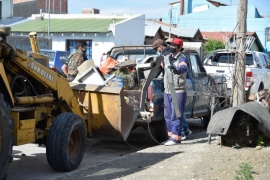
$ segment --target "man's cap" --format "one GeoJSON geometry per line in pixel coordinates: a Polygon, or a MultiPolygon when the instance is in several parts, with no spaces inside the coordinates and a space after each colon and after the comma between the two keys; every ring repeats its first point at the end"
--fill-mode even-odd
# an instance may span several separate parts
{"type": "Polygon", "coordinates": [[[168,42],[169,45],[178,46],[183,47],[183,41],[179,38],[173,38],[173,40],[168,42]]]}
{"type": "Polygon", "coordinates": [[[154,49],[163,44],[163,40],[162,39],[158,39],[154,41],[152,45],[153,49],[154,49]]]}

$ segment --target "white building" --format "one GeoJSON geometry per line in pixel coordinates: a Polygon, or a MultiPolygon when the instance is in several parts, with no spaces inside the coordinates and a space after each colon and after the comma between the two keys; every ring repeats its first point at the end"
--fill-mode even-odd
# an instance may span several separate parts
{"type": "Polygon", "coordinates": [[[111,15],[89,14],[37,14],[21,22],[11,26],[12,36],[27,36],[31,32],[37,32],[38,37],[51,39],[52,43],[52,50],[66,50],[72,52],[74,49],[76,41],[82,40],[87,42],[87,53],[88,59],[92,59],[98,64],[102,53],[109,51],[113,46],[130,45],[143,45],[145,37],[145,15],[142,14],[138,15],[111,15]]]}
{"type": "Polygon", "coordinates": [[[13,0],[1,0],[1,7],[0,5],[1,10],[0,19],[5,19],[12,18],[13,16],[13,0]]]}

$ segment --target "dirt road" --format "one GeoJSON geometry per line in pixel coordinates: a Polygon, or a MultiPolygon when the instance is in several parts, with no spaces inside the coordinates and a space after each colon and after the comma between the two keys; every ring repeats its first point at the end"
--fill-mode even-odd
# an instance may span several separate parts
{"type": "Polygon", "coordinates": [[[270,161],[269,157],[270,153],[270,147],[265,147],[261,149],[251,148],[234,148],[217,145],[217,141],[213,141],[209,146],[208,142],[208,138],[204,131],[192,137],[192,140],[183,141],[182,144],[171,146],[166,146],[162,145],[151,147],[135,153],[133,153],[99,165],[85,169],[85,170],[68,175],[63,176],[57,180],[75,179],[80,180],[84,179],[99,180],[115,179],[122,180],[154,179],[177,180],[231,180],[235,178],[236,174],[236,170],[240,170],[239,165],[242,163],[247,163],[253,168],[251,171],[255,180],[266,180],[270,179],[270,173],[269,169],[270,165],[270,161]]]}
{"type": "MultiPolygon", "coordinates": [[[[72,172],[66,173],[57,172],[52,169],[48,164],[46,158],[46,149],[44,145],[40,147],[36,144],[30,144],[19,146],[13,146],[13,155],[14,159],[9,168],[8,173],[8,180],[12,180],[25,179],[29,180],[34,179],[52,179],[59,178],[62,176],[73,174],[75,172],[79,172],[90,167],[93,167],[97,165],[126,155],[135,152],[151,147],[158,145],[152,138],[149,134],[148,129],[139,128],[133,131],[132,131],[127,141],[128,142],[118,141],[103,140],[94,137],[87,139],[86,151],[83,159],[78,169],[72,172]]],[[[188,123],[192,126],[194,133],[202,131],[201,125],[199,120],[193,120],[188,123]]],[[[154,135],[152,131],[150,132],[154,135]]]]}
{"type": "Polygon", "coordinates": [[[198,127],[190,127],[195,133],[181,144],[174,146],[157,145],[151,138],[146,130],[141,130],[137,135],[136,131],[131,134],[128,140],[129,145],[123,142],[107,141],[103,141],[96,139],[89,139],[85,155],[81,164],[77,170],[67,173],[62,173],[53,171],[46,162],[45,147],[38,147],[32,144],[27,147],[22,146],[14,148],[15,161],[10,165],[8,180],[27,179],[54,179],[61,180],[74,179],[78,180],[83,179],[99,180],[116,179],[126,180],[135,179],[156,179],[211,180],[215,179],[220,180],[229,180],[234,179],[236,170],[239,170],[240,163],[247,163],[252,167],[253,177],[257,180],[266,180],[270,179],[270,173],[269,169],[270,165],[270,147],[256,148],[250,148],[244,147],[240,148],[221,146],[217,144],[217,141],[212,140],[210,146],[208,143],[208,135],[198,127]]]}
{"type": "MultiPolygon", "coordinates": [[[[87,139],[86,151],[82,162],[79,167],[76,171],[80,171],[87,167],[91,167],[96,165],[113,159],[118,158],[127,154],[153,146],[158,145],[151,138],[148,131],[143,129],[139,129],[132,132],[126,143],[122,141],[117,141],[103,140],[94,137],[87,139]]],[[[10,165],[8,172],[8,176],[7,180],[29,179],[52,179],[58,177],[60,177],[66,173],[63,173],[54,171],[48,164],[46,158],[46,149],[44,145],[40,146],[40,147],[36,144],[25,144],[27,145],[17,146],[13,146],[13,161],[10,165]]]]}

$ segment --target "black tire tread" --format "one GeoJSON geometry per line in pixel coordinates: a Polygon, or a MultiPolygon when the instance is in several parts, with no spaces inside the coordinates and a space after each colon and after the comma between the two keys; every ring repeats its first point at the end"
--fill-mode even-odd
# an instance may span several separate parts
{"type": "Polygon", "coordinates": [[[62,113],[53,120],[47,137],[46,146],[46,152],[47,160],[50,166],[57,171],[68,172],[66,171],[71,171],[77,168],[81,162],[84,154],[85,149],[86,135],[86,130],[84,121],[77,115],[73,113],[62,113]],[[75,128],[80,130],[81,135],[81,146],[79,151],[80,151],[77,157],[73,159],[69,156],[68,147],[69,138],[71,133],[75,128]]]}
{"type": "Polygon", "coordinates": [[[156,140],[160,143],[165,142],[167,139],[168,141],[168,135],[165,119],[163,119],[159,121],[155,121],[151,122],[150,126],[154,128],[156,140]]]}
{"type": "Polygon", "coordinates": [[[10,106],[9,104],[5,102],[3,94],[0,93],[0,129],[2,134],[2,138],[0,154],[0,179],[5,179],[7,176],[7,172],[9,165],[12,161],[13,159],[12,155],[13,137],[13,128],[14,124],[10,113],[10,106]]]}

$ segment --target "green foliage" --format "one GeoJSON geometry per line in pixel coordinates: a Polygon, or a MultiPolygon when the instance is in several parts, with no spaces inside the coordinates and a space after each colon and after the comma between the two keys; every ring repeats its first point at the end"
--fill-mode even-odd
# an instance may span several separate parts
{"type": "Polygon", "coordinates": [[[263,147],[265,143],[264,144],[264,140],[262,136],[260,136],[262,135],[258,136],[257,142],[257,146],[262,146],[263,147]]]}
{"type": "Polygon", "coordinates": [[[247,163],[242,163],[239,165],[240,169],[235,171],[236,174],[235,179],[236,180],[254,180],[254,177],[252,175],[252,170],[253,168],[247,163]]]}
{"type": "Polygon", "coordinates": [[[221,41],[217,40],[209,39],[204,45],[204,49],[206,52],[208,56],[213,50],[221,49],[224,49],[225,47],[225,46],[221,41]]]}

